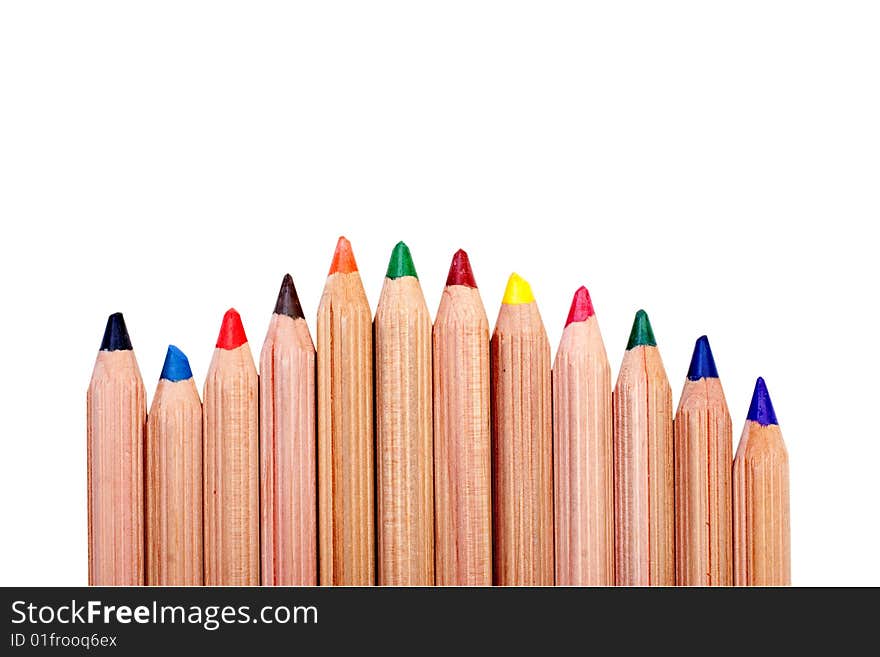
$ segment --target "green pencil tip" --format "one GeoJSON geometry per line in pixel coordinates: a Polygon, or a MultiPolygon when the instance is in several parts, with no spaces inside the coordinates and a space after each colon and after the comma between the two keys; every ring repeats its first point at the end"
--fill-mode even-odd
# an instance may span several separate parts
{"type": "Polygon", "coordinates": [[[386,277],[390,279],[395,279],[407,276],[418,278],[412,259],[410,251],[406,244],[402,241],[397,243],[393,250],[386,273],[386,277]]]}
{"type": "Polygon", "coordinates": [[[656,346],[656,342],[651,324],[647,314],[644,310],[638,310],[635,316],[626,350],[630,350],[638,346],[656,346]]]}

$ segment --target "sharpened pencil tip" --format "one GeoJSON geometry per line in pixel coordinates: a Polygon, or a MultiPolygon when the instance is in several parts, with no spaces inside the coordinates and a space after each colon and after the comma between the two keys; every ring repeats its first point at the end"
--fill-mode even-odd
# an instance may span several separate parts
{"type": "Polygon", "coordinates": [[[228,350],[234,349],[247,342],[246,336],[239,313],[234,308],[230,308],[224,315],[220,331],[216,345],[217,348],[228,350]]]}
{"type": "Polygon", "coordinates": [[[575,292],[565,326],[566,327],[572,323],[585,321],[595,313],[589,292],[585,286],[581,286],[575,292]]]}
{"type": "Polygon", "coordinates": [[[350,242],[344,236],[340,236],[338,240],[329,272],[329,276],[336,273],[346,274],[359,271],[355,260],[350,242]]]}
{"type": "Polygon", "coordinates": [[[390,279],[395,279],[408,276],[418,278],[411,255],[409,248],[404,242],[400,241],[395,246],[392,252],[386,273],[386,277],[390,279]]]}
{"type": "Polygon", "coordinates": [[[704,335],[697,339],[692,356],[687,376],[688,380],[695,381],[704,378],[718,378],[718,374],[714,359],[707,336],[704,335]]]}
{"type": "Polygon", "coordinates": [[[159,378],[173,382],[192,379],[192,374],[189,362],[186,356],[180,349],[173,345],[169,345],[161,373],[159,378]]]}
{"type": "Polygon", "coordinates": [[[132,346],[125,322],[122,313],[117,312],[110,315],[107,321],[100,349],[102,351],[132,350],[132,346]]]}
{"type": "Polygon", "coordinates": [[[635,316],[626,350],[630,350],[639,346],[656,346],[656,342],[650,321],[646,312],[640,309],[635,316]]]}
{"type": "Polygon", "coordinates": [[[747,417],[748,420],[756,422],[762,426],[775,425],[779,425],[776,416],[764,379],[759,377],[756,382],[754,391],[747,417]]]}
{"type": "Polygon", "coordinates": [[[508,305],[515,305],[533,303],[535,299],[530,286],[528,282],[516,273],[512,273],[509,278],[503,298],[502,303],[508,305]]]}
{"type": "Polygon", "coordinates": [[[468,254],[460,248],[453,256],[446,283],[446,286],[461,285],[473,288],[477,288],[477,286],[469,260],[468,254]]]}
{"type": "Polygon", "coordinates": [[[284,277],[279,292],[273,314],[284,315],[294,319],[303,318],[304,316],[295,286],[291,276],[288,272],[284,277]]]}

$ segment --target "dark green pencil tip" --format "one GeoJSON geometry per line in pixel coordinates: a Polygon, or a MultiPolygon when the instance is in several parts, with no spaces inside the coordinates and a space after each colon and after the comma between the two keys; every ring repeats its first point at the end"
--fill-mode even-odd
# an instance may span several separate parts
{"type": "Polygon", "coordinates": [[[656,346],[656,342],[652,328],[647,313],[643,310],[638,310],[635,316],[629,340],[626,349],[630,350],[638,346],[656,346]]]}
{"type": "Polygon", "coordinates": [[[402,241],[397,243],[393,250],[386,273],[386,277],[390,279],[395,279],[407,276],[418,278],[412,259],[410,251],[406,244],[402,241]]]}

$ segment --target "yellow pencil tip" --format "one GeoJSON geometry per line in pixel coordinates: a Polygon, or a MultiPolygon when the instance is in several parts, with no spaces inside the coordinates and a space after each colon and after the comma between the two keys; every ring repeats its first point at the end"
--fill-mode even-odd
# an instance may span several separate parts
{"type": "Polygon", "coordinates": [[[528,282],[516,273],[513,273],[509,278],[502,302],[504,304],[510,305],[527,304],[535,301],[531,288],[528,282]]]}

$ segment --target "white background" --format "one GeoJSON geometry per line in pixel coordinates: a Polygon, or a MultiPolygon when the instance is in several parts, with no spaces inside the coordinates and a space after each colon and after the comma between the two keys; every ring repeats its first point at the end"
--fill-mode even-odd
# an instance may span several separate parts
{"type": "Polygon", "coordinates": [[[87,571],[86,534],[85,392],[108,313],[124,311],[150,400],[169,341],[188,353],[200,388],[224,310],[235,305],[258,354],[283,273],[292,272],[308,317],[313,318],[338,234],[351,238],[370,301],[376,305],[391,247],[401,238],[410,245],[430,309],[436,309],[451,255],[459,246],[469,251],[490,320],[494,321],[507,275],[515,269],[531,282],[555,350],[574,288],[583,283],[591,289],[615,376],[636,308],[648,310],[677,400],[696,336],[709,334],[739,438],[756,375],[768,382],[791,457],[793,583],[798,584],[880,584],[878,506],[876,223],[880,214],[880,16],[876,2],[762,2],[530,3],[230,3],[6,2],[0,9],[0,219],[1,342],[0,584],[85,584],[87,571]]]}

